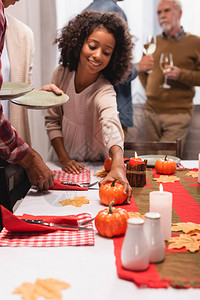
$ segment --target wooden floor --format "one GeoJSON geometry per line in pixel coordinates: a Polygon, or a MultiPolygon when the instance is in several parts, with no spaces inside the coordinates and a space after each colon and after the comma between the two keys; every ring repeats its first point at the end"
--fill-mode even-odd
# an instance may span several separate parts
{"type": "MultiPolygon", "coordinates": [[[[185,147],[182,155],[182,159],[189,160],[196,160],[198,157],[199,152],[200,154],[200,105],[195,105],[194,110],[192,121],[188,135],[186,141],[185,147]]],[[[134,127],[128,129],[128,134],[126,140],[126,141],[143,140],[144,140],[143,128],[144,128],[143,122],[144,118],[144,105],[142,104],[134,104],[134,127]]]]}

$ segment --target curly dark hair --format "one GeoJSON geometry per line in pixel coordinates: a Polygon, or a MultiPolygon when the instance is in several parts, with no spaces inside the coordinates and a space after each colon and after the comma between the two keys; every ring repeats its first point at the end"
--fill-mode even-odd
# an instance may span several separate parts
{"type": "Polygon", "coordinates": [[[127,24],[118,13],[103,13],[95,11],[84,11],[71,20],[69,22],[62,30],[60,35],[55,41],[58,45],[60,52],[60,58],[59,62],[65,67],[68,67],[70,71],[76,71],[78,64],[81,50],[85,40],[96,28],[102,28],[102,25],[110,33],[114,36],[115,40],[115,48],[112,55],[109,63],[107,67],[100,72],[111,82],[111,83],[115,85],[127,78],[133,67],[132,62],[132,49],[133,47],[132,36],[129,32],[127,24]]]}

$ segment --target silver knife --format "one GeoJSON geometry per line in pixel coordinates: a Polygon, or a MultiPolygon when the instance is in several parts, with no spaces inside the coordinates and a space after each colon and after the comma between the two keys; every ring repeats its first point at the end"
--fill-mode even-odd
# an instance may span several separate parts
{"type": "Polygon", "coordinates": [[[78,226],[72,225],[68,225],[60,224],[44,222],[41,220],[34,220],[24,219],[20,219],[28,223],[33,224],[44,225],[50,227],[71,228],[80,230],[93,231],[94,231],[94,229],[85,227],[78,226]]]}

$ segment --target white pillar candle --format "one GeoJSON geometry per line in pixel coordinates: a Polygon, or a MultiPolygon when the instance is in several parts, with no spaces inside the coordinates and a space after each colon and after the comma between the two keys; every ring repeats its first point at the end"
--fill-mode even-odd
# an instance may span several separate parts
{"type": "Polygon", "coordinates": [[[198,183],[200,183],[200,154],[199,152],[198,159],[198,183]]]}
{"type": "Polygon", "coordinates": [[[164,240],[165,240],[171,237],[171,232],[172,212],[172,193],[164,191],[162,185],[160,185],[160,191],[154,191],[150,192],[149,197],[150,208],[150,212],[156,212],[160,214],[161,216],[160,220],[161,228],[164,240]]]}

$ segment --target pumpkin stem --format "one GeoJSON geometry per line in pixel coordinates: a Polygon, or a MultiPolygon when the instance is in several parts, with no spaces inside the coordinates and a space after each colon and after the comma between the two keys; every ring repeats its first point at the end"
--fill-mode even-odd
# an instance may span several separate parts
{"type": "Polygon", "coordinates": [[[114,187],[115,186],[115,182],[119,179],[116,179],[112,182],[111,187],[114,187]]]}
{"type": "Polygon", "coordinates": [[[167,154],[165,157],[165,161],[167,161],[167,154]]]}
{"type": "Polygon", "coordinates": [[[115,212],[113,210],[112,207],[114,203],[114,201],[112,201],[109,205],[109,209],[108,213],[111,214],[115,212]]]}

